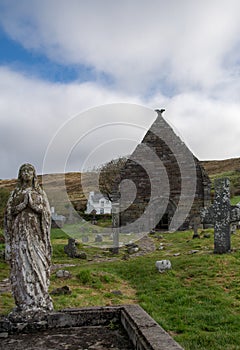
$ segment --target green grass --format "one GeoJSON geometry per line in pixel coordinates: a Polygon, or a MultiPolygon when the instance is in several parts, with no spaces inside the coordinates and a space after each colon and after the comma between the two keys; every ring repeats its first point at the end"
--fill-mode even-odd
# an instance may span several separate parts
{"type": "MultiPolygon", "coordinates": [[[[232,236],[232,246],[233,250],[232,254],[217,255],[213,254],[213,230],[209,228],[210,238],[204,238],[204,232],[199,231],[201,239],[192,239],[193,231],[162,234],[162,239],[155,238],[156,246],[162,243],[164,248],[147,255],[125,261],[121,260],[102,262],[87,261],[76,259],[70,259],[63,254],[63,247],[67,239],[59,230],[52,233],[55,263],[72,263],[76,266],[64,268],[71,272],[73,278],[66,280],[56,279],[55,273],[52,273],[50,291],[57,287],[67,285],[72,289],[72,294],[68,296],[53,296],[55,309],[60,309],[66,307],[76,307],[100,305],[111,305],[137,302],[168,332],[187,350],[235,350],[240,349],[240,339],[239,335],[240,323],[240,230],[232,236]],[[170,259],[172,263],[172,270],[161,275],[155,268],[155,260],[170,259]],[[113,295],[112,290],[120,290],[122,295],[113,295]],[[199,250],[195,254],[191,254],[191,250],[199,250]],[[177,252],[181,255],[174,256],[177,252]]],[[[11,310],[13,303],[10,293],[0,294],[0,312],[6,313],[11,310]]],[[[4,279],[8,274],[8,266],[2,261],[0,267],[0,279],[4,279]]],[[[95,248],[81,246],[81,250],[86,249],[92,257],[98,252],[99,256],[103,253],[95,248]]]]}
{"type": "Polygon", "coordinates": [[[8,278],[9,274],[9,268],[8,263],[7,265],[4,261],[0,260],[0,281],[4,280],[4,279],[8,278]]]}
{"type": "Polygon", "coordinates": [[[213,175],[210,175],[210,178],[212,182],[212,189],[214,189],[214,180],[220,178],[229,178],[230,182],[231,191],[234,195],[234,193],[237,189],[239,193],[240,189],[240,172],[237,170],[233,171],[230,171],[217,174],[213,175]]]}
{"type": "Polygon", "coordinates": [[[236,205],[236,204],[240,203],[240,196],[233,196],[235,197],[231,198],[231,203],[232,205],[236,205]]]}
{"type": "Polygon", "coordinates": [[[62,239],[66,239],[66,241],[69,237],[64,231],[58,228],[55,228],[51,229],[51,240],[55,240],[55,239],[57,240],[62,239]]]}
{"type": "MultiPolygon", "coordinates": [[[[177,257],[172,256],[173,246],[167,254],[162,251],[143,257],[126,262],[113,263],[109,266],[105,265],[105,269],[128,281],[137,292],[137,297],[140,305],[186,349],[240,349],[239,329],[240,325],[240,260],[240,253],[228,254],[221,256],[214,255],[208,250],[209,244],[205,248],[205,238],[198,243],[194,240],[185,243],[178,247],[181,255],[177,257]],[[160,258],[170,258],[174,269],[164,274],[159,274],[153,267],[155,261],[160,258]],[[188,250],[197,247],[204,249],[195,254],[188,254],[188,250]]],[[[177,234],[170,234],[168,242],[179,241],[177,234]]],[[[187,236],[179,234],[183,238],[187,236]]],[[[238,241],[239,237],[233,241],[238,241]]]]}
{"type": "Polygon", "coordinates": [[[239,185],[240,174],[239,171],[235,170],[236,171],[229,171],[217,174],[211,175],[210,176],[211,180],[214,181],[215,179],[222,178],[229,178],[231,182],[234,186],[237,185],[239,185]]]}

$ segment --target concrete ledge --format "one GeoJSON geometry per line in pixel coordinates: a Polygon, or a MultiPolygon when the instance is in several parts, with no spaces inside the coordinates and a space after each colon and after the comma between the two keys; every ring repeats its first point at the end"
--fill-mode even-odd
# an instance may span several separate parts
{"type": "Polygon", "coordinates": [[[122,308],[121,314],[121,322],[123,326],[127,332],[130,338],[134,345],[134,348],[138,350],[183,350],[183,348],[161,327],[138,305],[127,305],[122,308]]]}
{"type": "Polygon", "coordinates": [[[138,350],[184,350],[181,346],[173,340],[173,338],[165,331],[138,305],[121,305],[123,306],[107,307],[98,307],[75,309],[65,309],[58,312],[52,312],[46,315],[40,320],[36,319],[26,320],[15,322],[11,321],[7,318],[0,320],[0,337],[5,338],[10,335],[33,333],[62,328],[107,326],[110,325],[121,325],[125,330],[133,345],[133,349],[138,350]]]}

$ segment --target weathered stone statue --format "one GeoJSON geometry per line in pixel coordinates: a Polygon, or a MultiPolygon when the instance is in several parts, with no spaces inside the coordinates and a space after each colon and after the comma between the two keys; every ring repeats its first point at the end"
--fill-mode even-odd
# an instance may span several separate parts
{"type": "Polygon", "coordinates": [[[48,293],[50,270],[51,249],[50,236],[51,215],[48,201],[45,193],[38,184],[35,168],[30,164],[24,164],[20,167],[17,186],[10,196],[7,204],[5,220],[6,259],[10,262],[11,269],[10,276],[12,288],[12,292],[15,300],[16,307],[12,314],[24,315],[34,313],[49,311],[53,309],[52,301],[48,293]]]}

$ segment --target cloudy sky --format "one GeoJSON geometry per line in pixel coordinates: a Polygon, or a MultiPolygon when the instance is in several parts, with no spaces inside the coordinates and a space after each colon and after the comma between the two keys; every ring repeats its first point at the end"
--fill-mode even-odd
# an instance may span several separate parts
{"type": "Polygon", "coordinates": [[[67,142],[69,153],[67,170],[77,171],[86,163],[90,166],[122,154],[128,154],[140,140],[156,116],[153,109],[165,107],[166,111],[164,116],[175,128],[199,160],[240,157],[240,0],[124,0],[120,1],[104,0],[0,0],[0,178],[16,177],[18,166],[26,161],[35,164],[38,172],[42,172],[44,158],[54,144],[51,167],[45,171],[59,171],[58,162],[67,142]],[[75,135],[70,146],[71,132],[75,135]],[[62,140],[59,144],[59,134],[62,140]]]}

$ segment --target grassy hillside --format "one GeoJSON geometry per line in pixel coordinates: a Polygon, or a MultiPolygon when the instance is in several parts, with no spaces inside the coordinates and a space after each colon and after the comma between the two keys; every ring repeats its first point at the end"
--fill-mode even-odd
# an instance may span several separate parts
{"type": "Polygon", "coordinates": [[[212,182],[213,188],[214,186],[214,180],[218,178],[228,177],[230,179],[231,185],[231,197],[233,198],[232,203],[235,204],[240,201],[239,199],[240,193],[240,158],[234,158],[236,159],[232,159],[217,161],[207,161],[201,162],[208,174],[212,182]]]}
{"type": "MultiPolygon", "coordinates": [[[[80,208],[85,206],[87,199],[85,195],[91,191],[96,190],[96,173],[92,172],[83,173],[75,172],[74,173],[58,174],[49,174],[41,176],[38,176],[39,183],[44,185],[53,198],[54,203],[51,203],[52,205],[61,203],[64,196],[65,187],[66,187],[68,196],[72,202],[78,203],[80,208]]],[[[0,180],[0,189],[3,188],[12,191],[16,185],[17,181],[16,179],[9,179],[5,180],[0,180]]]]}
{"type": "Polygon", "coordinates": [[[233,158],[231,159],[221,160],[201,161],[201,163],[204,167],[209,175],[215,175],[221,173],[234,171],[239,170],[240,172],[240,158],[233,158]]]}
{"type": "MultiPolygon", "coordinates": [[[[239,335],[240,323],[240,230],[232,238],[232,246],[233,250],[231,254],[217,255],[213,254],[213,231],[208,229],[211,238],[204,238],[202,231],[200,239],[192,239],[193,231],[163,234],[158,238],[153,238],[157,248],[161,245],[164,248],[147,255],[122,261],[123,251],[118,258],[112,257],[105,251],[80,245],[80,249],[86,251],[88,255],[88,260],[70,259],[63,253],[63,248],[67,241],[67,235],[62,230],[52,230],[53,262],[60,269],[64,268],[60,264],[67,264],[64,269],[69,270],[73,276],[69,279],[58,279],[55,275],[56,269],[52,271],[50,291],[57,287],[68,285],[72,291],[72,295],[52,295],[55,310],[67,307],[76,307],[100,305],[109,305],[129,303],[138,303],[187,350],[235,350],[240,349],[240,339],[239,335]],[[165,273],[161,274],[155,269],[155,260],[170,259],[172,263],[172,269],[165,273]],[[120,293],[111,293],[118,290],[120,293]]],[[[0,313],[7,314],[13,306],[13,301],[10,292],[0,293],[0,313]]],[[[0,259],[0,281],[8,277],[8,265],[0,259]]]]}
{"type": "MultiPolygon", "coordinates": [[[[68,216],[69,212],[67,204],[70,199],[74,205],[77,210],[84,211],[86,207],[87,200],[89,192],[97,190],[96,179],[96,173],[92,172],[84,173],[83,174],[76,172],[77,173],[55,174],[51,174],[40,176],[38,176],[39,183],[43,184],[43,188],[47,191],[48,199],[49,197],[50,206],[54,206],[59,214],[68,216]]],[[[16,179],[11,179],[7,180],[0,180],[0,228],[3,224],[3,218],[4,208],[6,204],[7,198],[11,191],[15,188],[17,181],[16,179]],[[6,197],[6,193],[8,194],[6,197]]]]}
{"type": "MultiPolygon", "coordinates": [[[[73,172],[75,173],[66,173],[65,177],[61,174],[54,174],[39,176],[38,177],[40,183],[44,182],[44,186],[46,186],[50,201],[50,205],[55,207],[58,212],[59,213],[67,216],[69,212],[66,204],[70,198],[71,200],[77,210],[84,211],[85,209],[89,192],[98,190],[98,181],[96,173],[92,172],[84,173],[73,172]],[[67,196],[66,198],[65,185],[67,190],[67,196]]],[[[231,193],[233,198],[232,203],[239,202],[240,190],[240,158],[231,159],[218,161],[203,161],[200,163],[204,166],[213,184],[216,177],[229,177],[231,182],[231,193]]],[[[0,227],[2,227],[3,208],[5,207],[6,191],[9,193],[16,185],[16,179],[12,179],[8,180],[0,180],[0,227]],[[2,190],[2,197],[1,195],[2,190]]]]}

